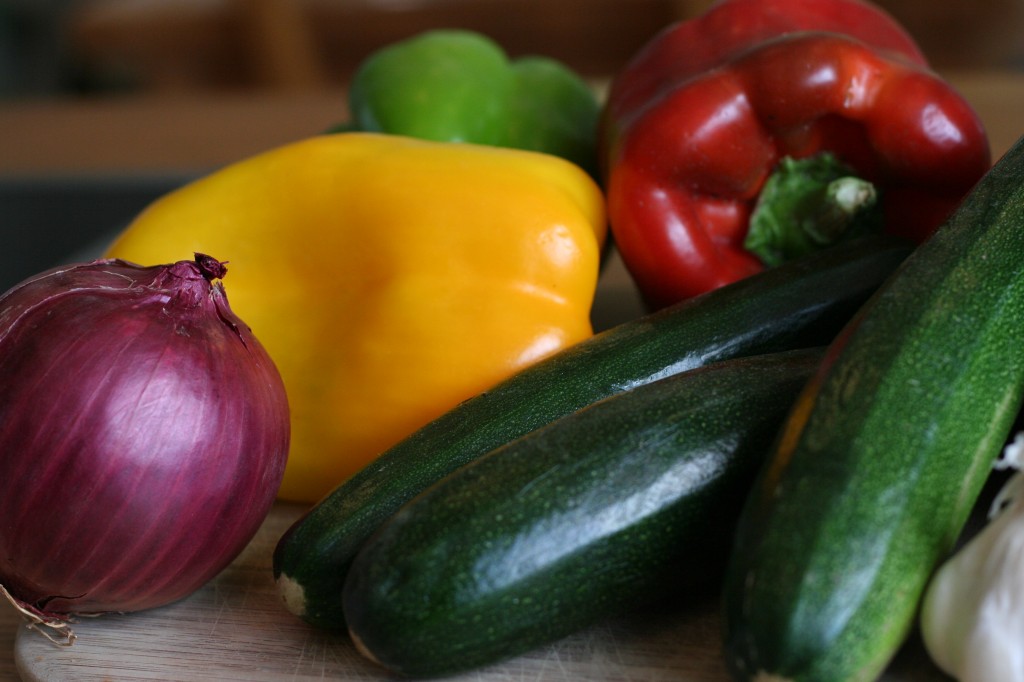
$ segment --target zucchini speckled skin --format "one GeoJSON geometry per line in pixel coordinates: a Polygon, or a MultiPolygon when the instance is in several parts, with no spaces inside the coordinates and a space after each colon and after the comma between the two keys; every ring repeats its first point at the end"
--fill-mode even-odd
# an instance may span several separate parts
{"type": "Polygon", "coordinates": [[[820,349],[729,360],[657,381],[601,401],[510,443],[461,468],[407,504],[366,543],[352,565],[344,591],[344,609],[352,638],[365,654],[391,670],[410,676],[445,676],[499,661],[568,635],[607,616],[700,586],[718,585],[736,518],[754,477],[797,394],[821,360],[820,349]]]}
{"type": "Polygon", "coordinates": [[[745,508],[725,586],[726,656],[737,680],[875,680],[909,633],[927,578],[957,537],[1020,408],[1024,380],[1024,200],[1024,146],[1019,142],[977,186],[951,219],[905,263],[832,344],[821,369],[799,399],[775,450],[745,508]]]}
{"type": "Polygon", "coordinates": [[[450,472],[498,446],[608,396],[663,377],[726,358],[828,344],[841,327],[910,252],[903,243],[882,238],[847,244],[767,271],[667,309],[619,325],[532,366],[452,410],[407,438],[332,492],[282,536],[274,554],[274,575],[288,608],[313,625],[328,629],[345,628],[340,601],[341,589],[350,562],[366,538],[408,500],[450,472]]]}

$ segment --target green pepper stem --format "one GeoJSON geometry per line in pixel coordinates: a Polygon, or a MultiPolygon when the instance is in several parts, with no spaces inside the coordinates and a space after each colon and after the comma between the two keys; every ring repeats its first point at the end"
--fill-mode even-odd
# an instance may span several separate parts
{"type": "Polygon", "coordinates": [[[767,266],[773,266],[867,232],[880,229],[881,220],[878,191],[872,183],[854,175],[852,170],[828,152],[804,159],[784,158],[765,184],[751,217],[745,247],[767,266]]]}

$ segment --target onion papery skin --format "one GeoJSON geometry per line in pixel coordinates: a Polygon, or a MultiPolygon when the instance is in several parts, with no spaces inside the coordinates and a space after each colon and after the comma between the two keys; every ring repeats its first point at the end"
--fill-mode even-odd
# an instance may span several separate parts
{"type": "Polygon", "coordinates": [[[273,362],[248,327],[231,312],[218,272],[197,254],[196,260],[148,268],[113,259],[52,269],[22,282],[0,297],[0,582],[24,608],[48,618],[152,608],[188,596],[228,565],[246,546],[270,510],[283,476],[289,441],[289,415],[284,386],[273,362]]]}

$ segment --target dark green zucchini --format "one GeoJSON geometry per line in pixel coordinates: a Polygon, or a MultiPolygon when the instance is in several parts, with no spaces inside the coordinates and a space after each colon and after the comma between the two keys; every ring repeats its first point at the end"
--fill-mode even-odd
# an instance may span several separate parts
{"type": "Polygon", "coordinates": [[[653,314],[617,326],[534,365],[435,420],[387,452],[320,501],[282,537],[274,553],[273,572],[288,608],[311,624],[330,629],[344,629],[340,600],[341,588],[350,562],[365,539],[406,501],[458,467],[507,442],[596,401],[653,380],[721,359],[826,344],[909,252],[903,243],[881,238],[852,243],[778,267],[653,314]]]}
{"type": "Polygon", "coordinates": [[[747,505],[739,529],[725,588],[726,658],[738,680],[875,680],[909,634],[929,575],[957,538],[1020,409],[1024,376],[1024,143],[1018,143],[977,186],[947,223],[907,261],[832,344],[822,368],[802,394],[747,505]]]}
{"type": "Polygon", "coordinates": [[[699,587],[703,593],[720,579],[732,532],[747,492],[796,396],[822,358],[820,349],[728,360],[654,382],[600,401],[516,440],[459,469],[402,507],[364,546],[351,566],[342,601],[351,636],[361,652],[391,670],[411,677],[449,675],[497,662],[566,636],[604,618],[699,587]]]}

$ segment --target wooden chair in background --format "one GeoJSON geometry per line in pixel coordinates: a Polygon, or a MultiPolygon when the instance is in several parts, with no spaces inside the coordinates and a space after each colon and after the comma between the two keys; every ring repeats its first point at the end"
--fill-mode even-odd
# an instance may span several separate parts
{"type": "MultiPolygon", "coordinates": [[[[373,49],[431,27],[463,27],[489,34],[513,54],[542,53],[562,60],[589,78],[607,78],[658,30],[678,19],[695,16],[712,4],[712,0],[145,0],[80,0],[70,23],[71,49],[88,68],[124,75],[139,88],[155,91],[261,88],[283,90],[317,89],[345,84],[357,64],[373,49]]],[[[875,0],[909,28],[937,69],[1024,68],[1024,0],[947,0],[875,0]]]]}
{"type": "Polygon", "coordinates": [[[607,76],[658,30],[679,17],[692,0],[342,0],[83,0],[70,23],[72,49],[87,67],[121,75],[148,90],[167,91],[220,88],[310,89],[345,83],[358,63],[375,48],[432,27],[460,27],[479,31],[493,37],[513,55],[539,53],[559,58],[589,77],[607,76]]]}

